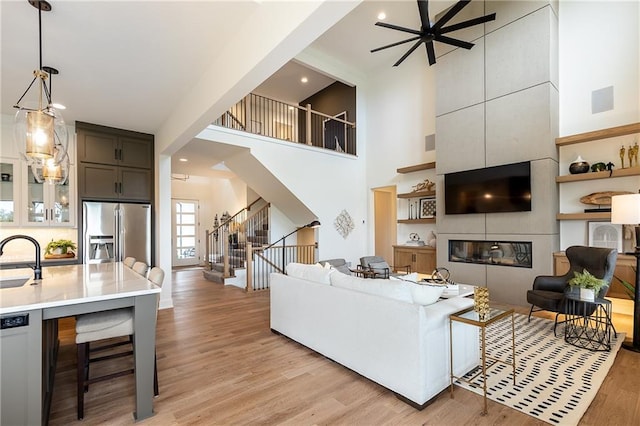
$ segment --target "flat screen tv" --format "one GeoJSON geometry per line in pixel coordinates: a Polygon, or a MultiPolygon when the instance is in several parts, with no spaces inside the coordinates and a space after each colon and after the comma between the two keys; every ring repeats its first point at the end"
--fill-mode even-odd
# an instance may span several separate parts
{"type": "Polygon", "coordinates": [[[445,214],[460,214],[531,211],[531,183],[530,162],[516,163],[492,167],[445,174],[444,182],[445,198],[445,214]]]}

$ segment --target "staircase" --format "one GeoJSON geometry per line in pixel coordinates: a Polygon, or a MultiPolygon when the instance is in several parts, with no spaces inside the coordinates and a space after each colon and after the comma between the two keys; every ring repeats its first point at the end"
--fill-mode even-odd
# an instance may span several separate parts
{"type": "Polygon", "coordinates": [[[204,278],[210,281],[224,284],[226,278],[235,277],[235,270],[246,268],[246,256],[247,242],[251,243],[255,248],[264,245],[268,245],[269,237],[269,204],[260,198],[229,218],[223,218],[222,222],[211,230],[206,232],[207,250],[206,258],[208,267],[203,272],[204,278]]]}

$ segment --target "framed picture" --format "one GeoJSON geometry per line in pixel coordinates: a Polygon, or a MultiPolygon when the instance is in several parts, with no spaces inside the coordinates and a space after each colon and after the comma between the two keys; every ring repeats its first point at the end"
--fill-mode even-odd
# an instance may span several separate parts
{"type": "Polygon", "coordinates": [[[619,253],[623,253],[623,229],[621,224],[612,224],[609,222],[588,222],[588,245],[594,247],[599,247],[616,249],[619,253]]]}
{"type": "Polygon", "coordinates": [[[435,198],[422,198],[419,202],[419,218],[431,218],[435,217],[436,213],[436,202],[435,198]]]}

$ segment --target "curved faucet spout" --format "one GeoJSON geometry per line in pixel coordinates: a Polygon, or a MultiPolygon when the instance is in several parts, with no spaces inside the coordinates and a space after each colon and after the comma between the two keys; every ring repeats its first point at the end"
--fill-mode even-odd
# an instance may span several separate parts
{"type": "Polygon", "coordinates": [[[4,247],[6,243],[15,239],[24,239],[29,241],[33,243],[35,247],[35,266],[33,267],[34,271],[34,280],[42,280],[41,253],[41,249],[38,241],[29,236],[19,234],[10,236],[0,241],[0,256],[2,256],[4,247]]]}

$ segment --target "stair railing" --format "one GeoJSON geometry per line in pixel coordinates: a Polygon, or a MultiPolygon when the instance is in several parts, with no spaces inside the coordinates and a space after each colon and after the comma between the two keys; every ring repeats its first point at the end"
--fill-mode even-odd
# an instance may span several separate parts
{"type": "Polygon", "coordinates": [[[231,267],[236,268],[240,268],[245,266],[245,248],[248,236],[255,236],[258,229],[268,230],[268,210],[270,205],[267,204],[254,213],[250,210],[257,203],[263,199],[259,198],[246,207],[236,213],[232,216],[224,220],[210,231],[206,229],[206,263],[209,270],[214,269],[214,264],[223,264],[223,275],[226,279],[231,276],[231,267]]]}
{"type": "Polygon", "coordinates": [[[292,262],[310,264],[317,263],[315,258],[317,246],[316,244],[306,245],[294,245],[284,246],[275,244],[267,247],[255,247],[249,242],[247,246],[246,292],[268,289],[270,286],[270,274],[273,272],[286,273],[282,265],[285,265],[292,262]]]}

